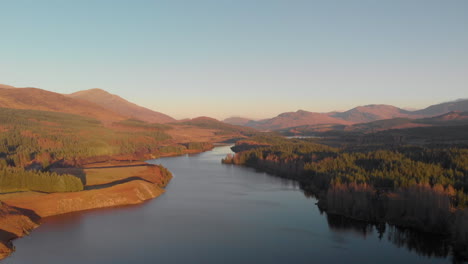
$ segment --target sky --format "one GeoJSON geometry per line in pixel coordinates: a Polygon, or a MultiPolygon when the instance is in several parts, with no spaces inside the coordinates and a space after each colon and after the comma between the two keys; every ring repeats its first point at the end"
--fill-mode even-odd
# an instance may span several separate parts
{"type": "Polygon", "coordinates": [[[67,93],[94,88],[100,88],[148,108],[168,114],[178,119],[205,116],[221,119],[231,116],[242,116],[252,118],[268,118],[281,113],[300,109],[319,112],[346,110],[359,105],[372,104],[390,104],[400,107],[423,108],[432,104],[468,97],[468,0],[324,0],[320,1],[308,0],[99,0],[0,0],[0,83],[21,87],[36,87],[60,93],[67,93]]]}

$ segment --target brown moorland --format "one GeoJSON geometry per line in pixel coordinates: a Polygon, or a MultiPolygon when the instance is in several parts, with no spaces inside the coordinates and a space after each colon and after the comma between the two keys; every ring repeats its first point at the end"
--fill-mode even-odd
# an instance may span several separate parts
{"type": "Polygon", "coordinates": [[[391,105],[374,104],[374,105],[359,106],[344,112],[338,112],[330,115],[331,116],[355,123],[363,123],[368,122],[385,119],[398,118],[398,117],[413,118],[421,117],[410,112],[391,105]]]}
{"type": "MultiPolygon", "coordinates": [[[[346,125],[347,126],[354,124],[362,124],[376,121],[400,118],[401,119],[415,119],[431,117],[445,114],[456,111],[460,112],[464,112],[468,111],[468,99],[460,99],[455,101],[432,105],[424,109],[413,111],[405,110],[394,106],[381,104],[374,104],[356,107],[347,111],[341,112],[336,111],[327,113],[319,113],[300,110],[293,112],[285,112],[273,118],[256,121],[251,120],[243,125],[263,130],[283,130],[287,128],[293,128],[303,126],[308,126],[316,130],[325,131],[336,128],[341,129],[346,125]]],[[[419,127],[424,125],[413,124],[402,127],[419,127]]],[[[228,123],[231,122],[229,118],[224,122],[228,123]]]]}
{"type": "Polygon", "coordinates": [[[136,118],[140,120],[152,123],[164,123],[173,122],[176,120],[169,116],[159,112],[157,112],[130,102],[117,95],[109,93],[101,89],[94,88],[96,89],[92,89],[80,91],[65,96],[78,99],[87,101],[95,104],[124,116],[132,118],[136,118]]]}
{"type": "Polygon", "coordinates": [[[348,125],[353,124],[353,122],[344,120],[330,116],[324,113],[318,113],[310,112],[302,110],[299,110],[295,112],[289,112],[283,113],[274,118],[262,120],[254,122],[250,122],[249,125],[257,129],[262,130],[274,130],[286,128],[290,127],[294,127],[306,125],[325,124],[333,124],[348,125]]]}
{"type": "Polygon", "coordinates": [[[61,94],[48,91],[36,88],[27,88],[5,89],[0,89],[0,107],[5,108],[39,110],[75,114],[88,117],[92,117],[102,121],[114,121],[127,119],[126,117],[87,101],[68,97],[61,94]]]}

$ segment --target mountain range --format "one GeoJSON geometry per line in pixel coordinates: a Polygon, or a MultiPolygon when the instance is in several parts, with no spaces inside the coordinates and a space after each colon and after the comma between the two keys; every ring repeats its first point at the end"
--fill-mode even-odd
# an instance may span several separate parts
{"type": "Polygon", "coordinates": [[[344,127],[344,130],[349,131],[355,131],[367,133],[393,129],[400,129],[420,127],[439,126],[467,125],[468,125],[468,111],[464,112],[456,111],[452,111],[447,113],[440,115],[432,117],[420,118],[416,119],[404,118],[397,118],[381,120],[365,123],[356,124],[348,127],[344,127]]]}
{"type": "MultiPolygon", "coordinates": [[[[282,130],[301,127],[316,130],[338,129],[352,130],[367,126],[361,124],[369,123],[371,128],[382,120],[393,120],[382,123],[383,127],[414,126],[424,126],[421,122],[412,122],[411,120],[440,116],[452,112],[468,112],[468,99],[459,99],[459,100],[432,105],[424,109],[412,111],[402,109],[391,105],[375,104],[355,107],[347,111],[341,112],[318,113],[301,110],[294,112],[286,112],[272,118],[260,120],[252,120],[240,117],[227,118],[223,121],[228,124],[245,126],[263,131],[282,130]]],[[[126,100],[119,96],[100,89],[93,89],[80,91],[70,94],[62,94],[36,88],[17,88],[12,86],[0,84],[0,107],[6,108],[38,110],[69,113],[95,118],[106,123],[110,123],[127,119],[137,119],[150,123],[172,123],[177,121],[168,115],[139,106],[126,100]]],[[[456,118],[462,118],[459,114],[456,118]]]]}
{"type": "Polygon", "coordinates": [[[224,120],[225,123],[236,124],[243,123],[243,125],[265,131],[282,130],[289,128],[308,126],[314,126],[318,128],[338,126],[347,126],[397,118],[412,119],[417,119],[442,115],[455,111],[464,112],[468,111],[468,99],[460,99],[455,101],[432,105],[424,109],[412,111],[405,110],[394,106],[389,105],[375,104],[356,107],[347,111],[341,112],[320,113],[301,110],[294,112],[288,112],[280,114],[275,117],[256,121],[252,120],[248,121],[246,119],[230,118],[224,120]]]}

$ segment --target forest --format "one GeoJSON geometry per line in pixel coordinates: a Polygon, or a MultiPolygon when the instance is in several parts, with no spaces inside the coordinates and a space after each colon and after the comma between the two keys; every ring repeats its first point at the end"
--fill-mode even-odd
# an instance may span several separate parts
{"type": "MultiPolygon", "coordinates": [[[[425,185],[442,187],[453,195],[452,202],[454,206],[462,208],[468,205],[468,148],[427,148],[419,146],[401,146],[397,148],[370,150],[339,149],[316,143],[306,139],[292,139],[288,140],[280,137],[273,137],[269,141],[263,137],[253,137],[252,141],[260,143],[272,143],[268,147],[263,146],[251,150],[238,152],[235,156],[229,156],[222,162],[249,166],[271,171],[277,174],[299,178],[304,181],[312,181],[317,188],[326,189],[335,184],[346,184],[350,183],[367,184],[377,189],[391,191],[400,188],[406,188],[417,185],[425,185]]],[[[235,145],[242,145],[242,140],[235,145]]]]}
{"type": "Polygon", "coordinates": [[[83,186],[82,181],[77,177],[67,174],[60,175],[53,172],[30,170],[24,170],[23,168],[5,167],[0,169],[0,193],[24,191],[58,192],[66,192],[83,191],[83,186]]]}
{"type": "Polygon", "coordinates": [[[2,188],[0,192],[9,192],[29,190],[48,192],[77,191],[84,189],[80,180],[71,175],[60,175],[49,172],[50,168],[56,166],[77,166],[82,162],[97,160],[105,161],[115,155],[126,155],[130,160],[143,159],[169,153],[174,154],[180,154],[186,150],[202,150],[213,146],[208,143],[195,142],[184,145],[172,143],[170,135],[166,133],[169,125],[151,124],[135,119],[131,119],[109,124],[104,124],[94,119],[71,114],[32,110],[24,110],[0,108],[0,181],[2,188]]]}
{"type": "Polygon", "coordinates": [[[451,234],[457,247],[468,248],[468,148],[454,145],[446,146],[437,145],[433,146],[408,145],[369,147],[363,145],[338,148],[316,143],[317,139],[288,139],[278,136],[271,135],[253,137],[248,140],[239,140],[233,148],[236,153],[221,160],[226,164],[243,165],[283,177],[298,180],[307,195],[318,197],[320,208],[328,212],[346,216],[355,219],[374,222],[385,222],[429,232],[443,234],[451,234]]]}

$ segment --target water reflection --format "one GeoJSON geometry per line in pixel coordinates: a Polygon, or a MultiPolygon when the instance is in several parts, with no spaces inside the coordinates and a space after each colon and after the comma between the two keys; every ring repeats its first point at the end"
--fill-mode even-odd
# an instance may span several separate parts
{"type": "Polygon", "coordinates": [[[372,223],[361,221],[338,215],[325,213],[329,229],[334,232],[341,233],[352,233],[357,236],[364,238],[371,236],[375,232],[377,233],[380,240],[385,239],[400,248],[405,248],[422,256],[433,258],[433,257],[442,258],[452,257],[452,263],[464,263],[463,259],[453,254],[452,248],[448,237],[446,236],[420,232],[406,228],[400,228],[392,225],[381,223],[372,223]]]}
{"type": "Polygon", "coordinates": [[[404,247],[421,255],[431,257],[447,257],[452,252],[451,247],[449,242],[448,237],[418,232],[408,229],[404,229],[393,226],[389,226],[386,236],[388,240],[399,247],[404,247]]]}

